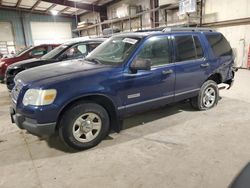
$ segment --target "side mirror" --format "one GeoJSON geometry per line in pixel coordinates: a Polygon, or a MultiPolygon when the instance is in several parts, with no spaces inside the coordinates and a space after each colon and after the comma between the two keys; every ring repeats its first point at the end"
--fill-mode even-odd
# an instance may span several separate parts
{"type": "Polygon", "coordinates": [[[130,67],[130,69],[134,72],[138,71],[139,70],[151,70],[151,61],[148,59],[135,59],[137,60],[133,61],[130,67]]]}

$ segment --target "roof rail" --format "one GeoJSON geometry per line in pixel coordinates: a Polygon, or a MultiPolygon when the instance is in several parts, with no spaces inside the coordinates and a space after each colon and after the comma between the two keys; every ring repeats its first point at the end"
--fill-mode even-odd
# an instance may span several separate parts
{"type": "Polygon", "coordinates": [[[164,31],[162,30],[166,28],[164,27],[155,27],[157,28],[144,29],[138,30],[134,32],[147,32],[160,31],[164,31]]]}
{"type": "Polygon", "coordinates": [[[204,31],[211,32],[215,31],[211,28],[199,27],[167,27],[161,31],[165,32],[169,32],[184,31],[189,31],[193,32],[198,31],[204,31]]]}

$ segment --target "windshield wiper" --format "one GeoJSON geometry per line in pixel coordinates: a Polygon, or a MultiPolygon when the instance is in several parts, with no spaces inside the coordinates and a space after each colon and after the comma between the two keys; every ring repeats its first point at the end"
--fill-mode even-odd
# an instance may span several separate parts
{"type": "Polygon", "coordinates": [[[85,60],[92,62],[94,62],[96,64],[102,64],[100,60],[96,58],[86,58],[85,60]]]}

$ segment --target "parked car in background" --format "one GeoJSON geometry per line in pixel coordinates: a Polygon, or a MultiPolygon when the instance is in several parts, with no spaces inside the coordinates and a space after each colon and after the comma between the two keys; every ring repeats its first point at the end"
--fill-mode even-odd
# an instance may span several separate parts
{"type": "Polygon", "coordinates": [[[24,70],[39,66],[53,63],[61,61],[74,59],[83,58],[87,55],[99,45],[107,39],[101,38],[96,38],[94,39],[74,39],[59,46],[45,55],[40,58],[24,60],[13,64],[9,66],[6,72],[6,81],[7,87],[10,91],[14,86],[14,79],[15,75],[24,70]]]}
{"type": "Polygon", "coordinates": [[[9,58],[5,58],[0,60],[0,81],[4,81],[6,71],[8,66],[19,61],[26,60],[24,59],[38,58],[44,55],[56,47],[60,45],[58,44],[44,44],[42,45],[35,46],[33,47],[29,47],[22,50],[18,53],[13,56],[14,57],[9,58]]]}
{"type": "Polygon", "coordinates": [[[199,110],[208,110],[217,105],[219,98],[218,84],[223,83],[232,85],[234,74],[233,66],[234,59],[230,45],[221,33],[209,29],[197,28],[173,28],[162,32],[138,33],[129,33],[113,36],[98,47],[80,63],[67,61],[40,67],[21,72],[15,79],[16,84],[11,94],[12,98],[12,105],[10,112],[12,119],[21,129],[25,129],[34,134],[41,135],[48,135],[59,131],[59,136],[67,145],[76,149],[86,149],[96,145],[108,135],[110,129],[121,131],[121,120],[136,113],[163,106],[167,104],[189,99],[193,107],[199,110]]]}
{"type": "Polygon", "coordinates": [[[0,52],[0,59],[11,58],[16,54],[11,53],[9,54],[1,54],[0,52]]]}

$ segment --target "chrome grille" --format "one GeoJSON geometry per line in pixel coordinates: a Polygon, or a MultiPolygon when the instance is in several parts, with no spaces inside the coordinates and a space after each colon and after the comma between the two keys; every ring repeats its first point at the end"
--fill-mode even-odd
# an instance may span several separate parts
{"type": "Polygon", "coordinates": [[[15,86],[12,90],[11,95],[14,102],[16,102],[21,91],[23,87],[23,85],[20,81],[16,81],[15,84],[15,86]]]}

